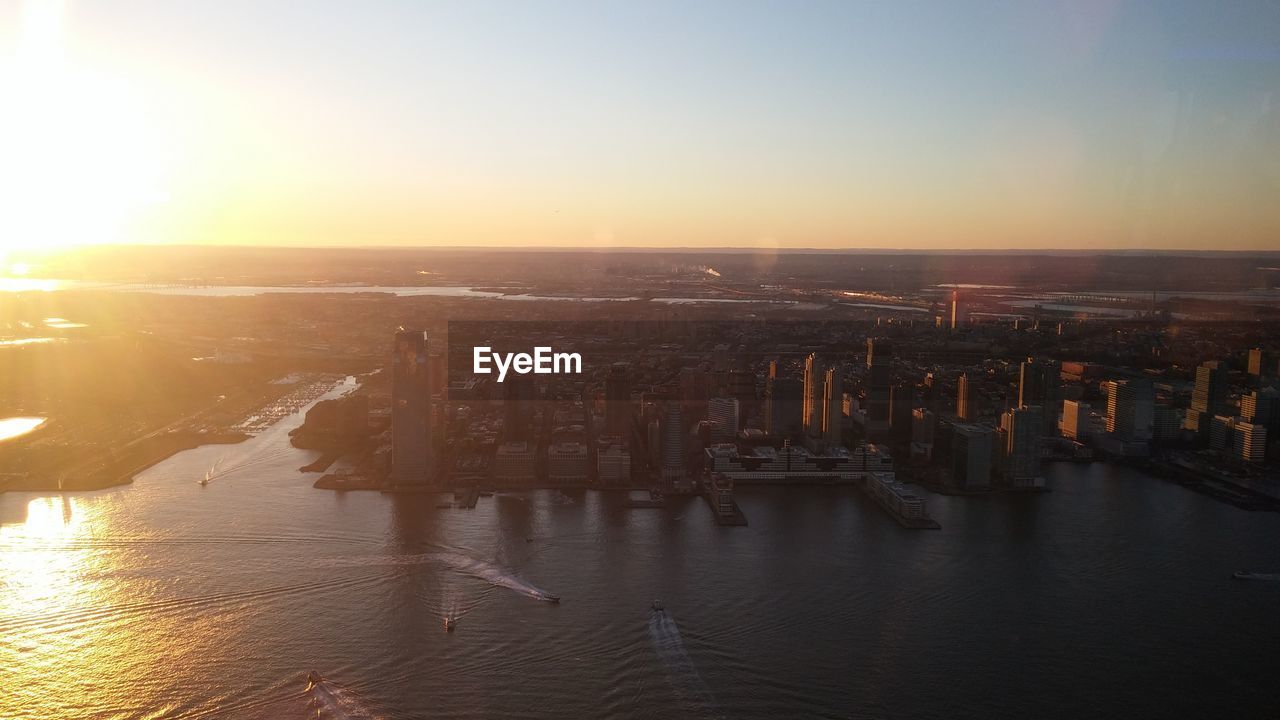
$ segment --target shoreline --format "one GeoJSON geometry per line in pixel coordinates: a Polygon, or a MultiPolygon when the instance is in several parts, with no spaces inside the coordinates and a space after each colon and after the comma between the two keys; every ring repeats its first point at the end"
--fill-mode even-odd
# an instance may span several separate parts
{"type": "Polygon", "coordinates": [[[228,445],[241,443],[252,436],[241,432],[202,433],[188,432],[179,432],[160,436],[152,440],[133,457],[126,456],[113,462],[108,461],[87,473],[59,479],[46,476],[0,478],[0,494],[7,492],[86,492],[131,485],[137,475],[181,452],[207,445],[228,445]]]}

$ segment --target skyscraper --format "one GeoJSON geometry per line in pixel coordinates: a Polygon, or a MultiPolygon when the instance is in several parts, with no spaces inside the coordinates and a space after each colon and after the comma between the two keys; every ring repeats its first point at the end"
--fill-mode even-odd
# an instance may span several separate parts
{"type": "Polygon", "coordinates": [[[1158,403],[1154,406],[1152,432],[1153,441],[1163,443],[1176,441],[1179,437],[1182,429],[1181,416],[1177,409],[1167,404],[1158,403]]]}
{"type": "Polygon", "coordinates": [[[1154,389],[1150,380],[1145,379],[1113,381],[1109,383],[1106,428],[1107,432],[1116,435],[1120,440],[1137,442],[1150,441],[1153,437],[1154,407],[1154,389]]]}
{"type": "Polygon", "coordinates": [[[431,397],[426,338],[423,330],[406,330],[402,328],[395,334],[392,375],[392,431],[393,435],[391,481],[393,485],[425,485],[432,482],[430,430],[431,397]]]}
{"type": "Polygon", "coordinates": [[[1236,422],[1234,430],[1234,455],[1247,462],[1260,463],[1265,460],[1265,455],[1267,435],[1267,429],[1259,424],[1247,422],[1236,422]]]}
{"type": "Polygon", "coordinates": [[[610,487],[620,487],[627,486],[631,480],[631,458],[629,450],[621,444],[602,442],[597,451],[597,479],[601,486],[610,487]]]}
{"type": "Polygon", "coordinates": [[[503,435],[506,442],[517,442],[531,440],[531,426],[533,415],[533,405],[536,389],[531,376],[519,375],[508,376],[502,385],[504,418],[503,435]]]}
{"type": "Polygon", "coordinates": [[[963,488],[990,486],[993,432],[987,427],[971,424],[955,424],[951,443],[952,461],[951,465],[953,482],[963,488]]]}
{"type": "Polygon", "coordinates": [[[816,353],[812,353],[805,359],[803,379],[803,396],[802,419],[803,430],[810,435],[818,435],[821,431],[822,405],[823,399],[823,383],[826,369],[816,353]]]}
{"type": "Polygon", "coordinates": [[[1208,361],[1197,367],[1195,384],[1190,408],[1187,414],[1185,426],[1187,429],[1200,432],[1207,431],[1212,417],[1223,412],[1227,396],[1227,368],[1218,361],[1208,361]]]}
{"type": "Polygon", "coordinates": [[[677,489],[684,487],[686,476],[685,447],[684,443],[685,429],[683,425],[681,406],[675,402],[668,402],[662,417],[661,428],[661,474],[664,488],[677,489]]]}
{"type": "Polygon", "coordinates": [[[1004,451],[1004,473],[1006,481],[1010,486],[1019,487],[1034,484],[1039,473],[1040,465],[1040,441],[1043,424],[1043,411],[1038,405],[1012,409],[1002,414],[1001,425],[1005,442],[1004,451]]]}
{"type": "Polygon", "coordinates": [[[630,441],[631,413],[630,383],[627,363],[613,363],[605,382],[605,423],[608,434],[619,436],[626,441],[630,441]]]}
{"type": "Polygon", "coordinates": [[[804,400],[804,387],[801,380],[791,377],[773,377],[767,381],[765,393],[765,416],[766,432],[776,435],[787,435],[801,431],[803,426],[802,419],[804,400]]]}
{"type": "Polygon", "coordinates": [[[1042,421],[1042,433],[1047,436],[1056,435],[1057,409],[1060,405],[1060,368],[1058,362],[1048,359],[1037,359],[1029,358],[1020,364],[1018,407],[1038,406],[1044,409],[1042,421]]]}
{"type": "Polygon", "coordinates": [[[867,421],[866,427],[868,434],[884,434],[890,428],[891,394],[892,346],[890,342],[881,338],[868,338],[867,343],[866,405],[865,409],[867,421]]]}
{"type": "Polygon", "coordinates": [[[911,441],[913,444],[932,445],[934,439],[937,422],[935,414],[927,409],[923,408],[917,408],[912,411],[912,422],[911,441]]]}
{"type": "Polygon", "coordinates": [[[843,376],[838,368],[831,367],[826,370],[823,385],[822,425],[822,437],[829,442],[839,442],[841,438],[843,412],[842,407],[843,393],[843,376]]]}
{"type": "Polygon", "coordinates": [[[1247,363],[1247,368],[1248,374],[1256,380],[1276,374],[1278,369],[1276,357],[1261,348],[1254,348],[1249,351],[1247,363]]]}
{"type": "Polygon", "coordinates": [[[1245,421],[1265,426],[1271,433],[1280,432],[1280,395],[1273,389],[1269,388],[1262,391],[1254,391],[1242,397],[1240,403],[1241,415],[1245,421]]]}
{"type": "Polygon", "coordinates": [[[1086,403],[1081,401],[1067,400],[1063,402],[1062,424],[1061,431],[1063,436],[1078,441],[1086,439],[1089,433],[1089,422],[1091,407],[1086,403]]]}
{"type": "Polygon", "coordinates": [[[737,436],[739,429],[739,422],[740,404],[736,398],[716,397],[710,399],[708,405],[708,418],[714,425],[712,432],[712,441],[717,442],[729,442],[737,436]]]}
{"type": "Polygon", "coordinates": [[[950,329],[956,330],[968,324],[968,312],[963,302],[962,296],[959,290],[956,289],[952,291],[950,299],[950,329]]]}
{"type": "Polygon", "coordinates": [[[966,374],[961,374],[958,379],[957,384],[957,416],[960,420],[967,421],[972,420],[974,416],[971,401],[969,382],[966,374]]]}

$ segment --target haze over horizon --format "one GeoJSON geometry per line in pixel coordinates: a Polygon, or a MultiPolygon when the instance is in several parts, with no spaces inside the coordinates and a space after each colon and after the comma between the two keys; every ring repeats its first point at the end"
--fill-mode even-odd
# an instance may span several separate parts
{"type": "Polygon", "coordinates": [[[0,250],[110,243],[320,246],[640,247],[925,250],[1274,250],[1280,242],[1280,6],[1260,1],[1218,7],[1189,2],[895,3],[467,3],[266,4],[238,1],[179,5],[153,0],[94,3],[72,0],[23,0],[0,12],[0,250]]]}

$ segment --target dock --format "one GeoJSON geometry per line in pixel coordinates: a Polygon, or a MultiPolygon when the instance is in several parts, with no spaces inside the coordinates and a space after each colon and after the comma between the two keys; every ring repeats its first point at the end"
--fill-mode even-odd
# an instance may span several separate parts
{"type": "Polygon", "coordinates": [[[701,494],[711,508],[713,516],[717,524],[721,526],[747,526],[748,522],[745,515],[736,501],[732,501],[732,512],[728,513],[720,512],[713,494],[709,492],[701,494]]]}
{"type": "Polygon", "coordinates": [[[650,489],[646,498],[637,498],[629,494],[626,502],[625,507],[634,509],[639,508],[661,508],[666,507],[666,500],[664,495],[659,491],[655,489],[650,489]]]}
{"type": "Polygon", "coordinates": [[[892,473],[870,473],[866,481],[861,487],[871,497],[892,517],[904,528],[915,529],[941,529],[941,525],[928,515],[923,499],[913,493],[904,485],[896,480],[892,473]]]}
{"type": "Polygon", "coordinates": [[[454,493],[456,507],[467,509],[474,509],[479,499],[481,493],[479,487],[474,486],[463,490],[456,490],[454,493]]]}

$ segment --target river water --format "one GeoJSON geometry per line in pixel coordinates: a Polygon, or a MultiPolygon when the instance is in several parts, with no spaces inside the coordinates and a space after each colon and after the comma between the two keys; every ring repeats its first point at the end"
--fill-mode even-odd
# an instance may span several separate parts
{"type": "Polygon", "coordinates": [[[53,497],[9,492],[0,501],[0,717],[470,718],[849,717],[977,718],[1184,717],[1276,717],[1275,681],[1280,651],[1280,583],[1234,581],[1234,570],[1280,571],[1280,515],[1245,512],[1158,480],[1104,464],[1047,467],[1053,493],[1022,497],[927,497],[942,531],[904,530],[853,488],[749,488],[738,493],[749,527],[717,527],[701,499],[679,500],[666,509],[627,510],[620,494],[544,491],[483,497],[474,510],[439,508],[435,497],[329,492],[310,488],[315,476],[297,472],[315,453],[289,447],[286,432],[302,420],[298,413],[241,445],[206,447],[184,452],[142,474],[131,487],[53,497]],[[458,618],[454,632],[443,631],[444,615],[458,618]],[[548,592],[563,596],[559,605],[537,599],[548,592]],[[325,679],[308,686],[312,669],[325,679]]]}

